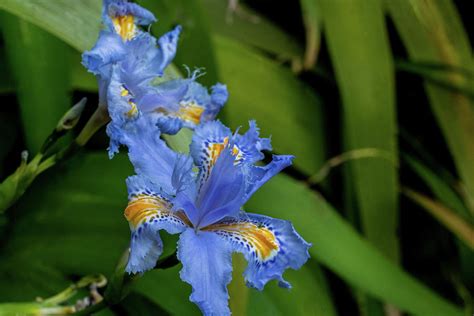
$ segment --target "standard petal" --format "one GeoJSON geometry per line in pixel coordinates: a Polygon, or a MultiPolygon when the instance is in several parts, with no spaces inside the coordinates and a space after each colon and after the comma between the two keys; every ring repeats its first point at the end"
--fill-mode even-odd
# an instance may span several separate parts
{"type": "Polygon", "coordinates": [[[294,156],[288,155],[273,155],[272,160],[270,163],[264,166],[246,166],[244,169],[245,178],[246,182],[246,190],[244,199],[244,203],[264,184],[283,169],[291,165],[293,160],[294,156]]]}
{"type": "Polygon", "coordinates": [[[165,68],[171,63],[175,56],[177,48],[177,44],[182,27],[178,25],[171,31],[165,34],[159,38],[158,43],[159,54],[154,58],[151,67],[155,69],[161,73],[160,75],[162,75],[165,68]]]}
{"type": "Polygon", "coordinates": [[[167,199],[157,193],[156,186],[146,178],[142,176],[132,176],[127,179],[127,185],[129,193],[129,202],[124,214],[129,223],[131,231],[130,254],[126,269],[130,273],[142,273],[153,268],[162,252],[163,247],[158,230],[165,230],[171,234],[176,234],[185,230],[189,225],[189,221],[183,212],[173,212],[167,199]]]}
{"type": "Polygon", "coordinates": [[[270,139],[266,138],[259,138],[259,129],[253,119],[249,123],[249,128],[245,134],[241,135],[237,134],[234,136],[235,150],[236,151],[239,163],[253,164],[263,159],[264,157],[262,150],[271,150],[270,139]]]}
{"type": "Polygon", "coordinates": [[[261,291],[267,282],[274,279],[278,280],[281,287],[290,287],[290,284],[283,279],[282,274],[287,268],[298,269],[306,262],[309,257],[308,249],[311,247],[294,229],[291,223],[285,220],[275,219],[266,216],[248,213],[242,213],[239,219],[227,219],[203,229],[203,230],[216,233],[233,247],[233,250],[243,253],[249,264],[244,274],[247,285],[255,288],[261,291]]]}
{"type": "Polygon", "coordinates": [[[197,199],[195,204],[200,213],[198,223],[196,223],[196,227],[204,227],[216,222],[225,217],[234,217],[238,215],[242,206],[245,193],[245,181],[240,167],[235,165],[235,158],[232,154],[230,148],[225,148],[219,156],[215,165],[212,169],[211,174],[199,189],[197,199]]]}
{"type": "Polygon", "coordinates": [[[201,124],[196,128],[191,145],[191,154],[196,165],[202,169],[204,174],[209,174],[212,167],[223,149],[230,146],[232,147],[232,154],[235,156],[236,164],[251,165],[264,158],[262,150],[271,150],[270,140],[267,138],[259,138],[259,131],[254,120],[249,122],[249,130],[243,135],[236,134],[232,135],[230,129],[223,125],[220,121],[216,120],[201,124]]]}
{"type": "Polygon", "coordinates": [[[229,244],[221,239],[218,235],[208,232],[195,231],[194,229],[188,229],[180,235],[178,246],[178,258],[182,263],[183,267],[180,273],[181,279],[192,286],[192,293],[190,297],[191,301],[198,305],[204,315],[210,315],[221,316],[230,315],[230,310],[228,306],[228,296],[227,286],[231,280],[232,276],[231,253],[231,248],[229,244]]]}

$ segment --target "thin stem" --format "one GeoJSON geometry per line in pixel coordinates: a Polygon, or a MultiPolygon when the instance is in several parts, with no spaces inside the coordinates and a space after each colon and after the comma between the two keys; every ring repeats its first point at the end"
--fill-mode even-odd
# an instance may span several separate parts
{"type": "Polygon", "coordinates": [[[99,129],[103,126],[109,122],[110,118],[107,111],[107,107],[99,106],[93,114],[81,132],[76,139],[76,143],[80,146],[84,146],[88,141],[97,131],[99,129]]]}

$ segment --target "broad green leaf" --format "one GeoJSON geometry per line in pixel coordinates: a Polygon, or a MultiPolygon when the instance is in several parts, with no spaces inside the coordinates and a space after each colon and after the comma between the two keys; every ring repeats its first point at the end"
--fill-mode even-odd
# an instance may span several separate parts
{"type": "Polygon", "coordinates": [[[135,292],[131,292],[120,304],[120,312],[126,315],[134,316],[138,316],[161,315],[161,316],[168,315],[172,315],[172,313],[168,313],[156,304],[147,298],[142,295],[135,292]]]}
{"type": "MultiPolygon", "coordinates": [[[[394,72],[381,5],[378,0],[359,0],[347,2],[324,0],[321,5],[325,33],[340,92],[342,97],[344,142],[347,150],[362,148],[374,148],[385,151],[396,160],[397,155],[394,80],[394,72]]],[[[398,209],[397,169],[396,165],[384,159],[365,159],[350,162],[352,185],[360,214],[363,232],[367,237],[381,252],[394,261],[398,261],[398,240],[396,236],[398,209]]]]}
{"type": "MultiPolygon", "coordinates": [[[[48,297],[57,293],[69,285],[62,273],[56,269],[38,262],[32,261],[24,261],[18,260],[15,256],[10,256],[7,261],[3,259],[0,265],[0,302],[20,302],[35,301],[37,297],[48,297]]],[[[0,314],[3,312],[0,307],[0,314]]]]}
{"type": "MultiPolygon", "coordinates": [[[[473,68],[472,51],[470,44],[457,11],[451,0],[434,0],[432,1],[386,1],[386,6],[412,61],[436,63],[466,69],[472,72],[473,68]]],[[[474,213],[474,165],[471,160],[474,155],[474,139],[471,134],[474,129],[474,108],[471,100],[462,93],[450,91],[433,83],[426,82],[425,86],[433,112],[442,130],[460,177],[464,184],[469,208],[474,213]]],[[[454,85],[462,85],[466,84],[466,79],[462,74],[451,73],[448,78],[454,85]]]]}
{"type": "Polygon", "coordinates": [[[109,161],[106,152],[101,153],[82,155],[72,161],[52,169],[39,177],[24,196],[11,210],[16,218],[3,251],[5,255],[13,254],[26,261],[34,259],[57,268],[66,273],[85,274],[102,273],[107,276],[112,272],[117,261],[128,244],[129,232],[127,223],[123,216],[123,210],[127,202],[125,178],[132,174],[132,168],[126,156],[119,155],[109,161]]]}
{"type": "Polygon", "coordinates": [[[180,279],[179,272],[181,269],[181,265],[176,266],[176,267],[164,270],[156,270],[148,272],[144,277],[138,280],[135,286],[135,291],[143,295],[159,305],[168,312],[174,315],[200,315],[198,307],[189,301],[189,296],[191,293],[191,287],[180,279]]]}
{"type": "Polygon", "coordinates": [[[303,54],[303,50],[297,41],[292,37],[287,34],[276,25],[264,17],[249,9],[241,2],[238,3],[238,7],[236,12],[232,12],[228,7],[228,2],[219,0],[201,0],[205,7],[210,20],[211,29],[213,33],[233,39],[250,46],[256,47],[264,51],[269,52],[275,55],[280,59],[289,59],[300,58],[303,54]]]}
{"type": "Polygon", "coordinates": [[[295,166],[308,174],[315,173],[322,165],[325,157],[324,119],[322,115],[322,105],[318,97],[306,86],[301,82],[287,69],[260,54],[251,48],[224,37],[215,36],[217,58],[219,66],[220,77],[227,85],[230,96],[228,104],[224,108],[227,121],[233,129],[241,125],[246,130],[248,120],[255,118],[265,137],[271,135],[274,151],[280,154],[293,154],[297,157],[294,162],[295,166]]]}
{"type": "Polygon", "coordinates": [[[84,91],[89,92],[98,92],[98,85],[97,80],[93,74],[88,72],[86,68],[81,64],[81,58],[79,52],[74,52],[72,59],[71,68],[71,85],[72,89],[84,91]]]}
{"type": "Polygon", "coordinates": [[[9,93],[13,91],[14,91],[14,86],[9,69],[8,70],[5,53],[3,49],[0,49],[0,72],[3,76],[0,76],[0,93],[3,94],[9,93]]]}
{"type": "Polygon", "coordinates": [[[102,2],[95,0],[82,0],[78,1],[62,0],[57,0],[53,1],[47,0],[2,0],[0,3],[0,9],[3,9],[24,19],[29,22],[34,24],[58,37],[81,52],[92,47],[98,35],[100,28],[100,15],[102,2]]]}
{"type": "Polygon", "coordinates": [[[19,99],[24,132],[28,150],[34,153],[38,152],[43,142],[56,126],[58,121],[71,105],[71,100],[69,94],[69,65],[70,49],[66,44],[39,28],[13,15],[3,12],[2,17],[3,34],[5,39],[6,50],[11,71],[15,80],[19,99]]]}
{"type": "Polygon", "coordinates": [[[310,252],[311,256],[326,266],[352,285],[381,300],[392,304],[409,313],[417,315],[437,315],[441,316],[458,315],[463,315],[462,310],[448,302],[405,272],[380,252],[365,239],[360,236],[332,207],[302,184],[295,181],[284,175],[279,175],[273,179],[260,189],[248,203],[247,209],[278,218],[291,220],[298,232],[309,242],[313,243],[310,252]]]}
{"type": "MultiPolygon", "coordinates": [[[[303,315],[330,316],[337,315],[331,298],[331,294],[326,284],[326,281],[321,270],[317,264],[311,260],[307,264],[297,271],[290,270],[285,273],[285,278],[292,284],[292,288],[288,291],[277,286],[276,282],[270,282],[261,293],[251,289],[251,294],[248,315],[262,315],[258,312],[258,307],[254,304],[263,304],[259,301],[267,302],[275,308],[277,315],[303,315]],[[266,299],[261,298],[266,297],[266,299]]],[[[269,311],[272,307],[268,306],[269,311]]],[[[276,315],[270,313],[267,315],[276,315]]]]}

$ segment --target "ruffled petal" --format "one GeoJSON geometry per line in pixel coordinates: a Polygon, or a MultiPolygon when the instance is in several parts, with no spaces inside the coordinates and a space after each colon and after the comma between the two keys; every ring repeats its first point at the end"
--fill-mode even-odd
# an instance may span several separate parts
{"type": "Polygon", "coordinates": [[[89,51],[84,52],[82,55],[82,63],[88,70],[90,72],[96,75],[100,75],[105,80],[109,79],[111,75],[111,65],[123,59],[127,53],[126,47],[119,36],[116,34],[105,31],[101,31],[98,39],[94,47],[89,51]]]}
{"type": "Polygon", "coordinates": [[[264,157],[262,150],[271,150],[270,140],[266,138],[259,138],[259,131],[254,120],[249,122],[249,130],[243,135],[236,134],[232,135],[230,129],[223,125],[220,121],[216,120],[205,123],[196,128],[190,148],[195,164],[202,169],[205,174],[209,174],[210,170],[223,149],[227,147],[232,147],[232,154],[235,156],[236,164],[252,165],[258,161],[262,160],[264,157]]]}
{"type": "Polygon", "coordinates": [[[228,296],[227,286],[232,279],[231,250],[231,246],[214,233],[206,232],[196,232],[192,229],[188,229],[180,235],[178,246],[178,258],[182,263],[183,267],[180,273],[181,279],[192,286],[192,293],[190,297],[191,301],[198,305],[204,315],[217,315],[221,316],[230,315],[230,310],[228,306],[228,296]]]}
{"type": "Polygon", "coordinates": [[[147,93],[140,97],[137,101],[140,110],[146,113],[162,113],[162,115],[179,111],[179,104],[186,94],[189,86],[189,79],[177,79],[175,80],[170,80],[150,88],[147,93]]]}
{"type": "Polygon", "coordinates": [[[242,213],[239,219],[227,219],[203,229],[205,231],[211,232],[215,233],[228,242],[232,247],[234,251],[243,253],[249,264],[244,274],[247,285],[262,291],[265,284],[269,281],[274,279],[279,281],[279,286],[287,288],[291,285],[283,279],[282,274],[287,268],[298,269],[308,260],[309,256],[308,250],[311,246],[294,229],[290,222],[261,215],[246,213],[242,213]]]}
{"type": "Polygon", "coordinates": [[[202,118],[204,122],[213,120],[227,101],[229,96],[228,91],[226,85],[218,83],[211,87],[210,105],[206,109],[204,113],[202,118]]]}
{"type": "Polygon", "coordinates": [[[184,213],[171,211],[171,206],[167,199],[161,195],[157,193],[156,185],[144,176],[132,176],[127,179],[127,185],[129,193],[129,202],[124,214],[129,223],[131,231],[130,254],[126,269],[130,273],[142,273],[153,268],[161,254],[163,249],[162,241],[159,234],[159,230],[165,230],[171,234],[175,234],[180,233],[189,227],[189,221],[184,213]]]}
{"type": "Polygon", "coordinates": [[[192,78],[171,80],[152,87],[139,97],[137,103],[140,110],[154,116],[160,117],[160,124],[168,128],[167,133],[175,133],[179,131],[168,126],[176,127],[179,126],[194,129],[202,123],[214,119],[220,109],[227,98],[225,86],[219,85],[214,87],[212,96],[208,93],[207,89],[195,81],[197,75],[193,74],[192,78]],[[176,121],[178,118],[182,123],[178,125],[176,122],[168,123],[164,121],[168,119],[176,121]]]}
{"type": "Polygon", "coordinates": [[[234,136],[235,150],[238,156],[239,162],[247,164],[253,164],[263,159],[264,157],[262,150],[272,150],[270,139],[266,138],[259,138],[259,129],[253,119],[249,123],[249,129],[245,134],[241,135],[237,134],[234,136]]]}
{"type": "Polygon", "coordinates": [[[162,76],[165,69],[175,56],[177,43],[181,27],[177,26],[174,30],[166,34],[159,39],[159,47],[156,46],[156,39],[148,33],[144,32],[140,34],[128,43],[127,48],[127,54],[122,62],[122,75],[123,81],[126,86],[134,95],[139,96],[149,94],[153,89],[150,85],[150,81],[158,76],[162,76]]]}
{"type": "Polygon", "coordinates": [[[160,76],[162,75],[165,68],[171,63],[175,56],[177,48],[177,44],[182,27],[178,25],[171,31],[165,34],[159,38],[158,43],[159,53],[154,59],[151,65],[152,68],[160,72],[160,76]]]}
{"type": "Polygon", "coordinates": [[[119,135],[118,143],[128,147],[129,157],[134,167],[137,174],[144,175],[148,177],[160,188],[160,192],[168,195],[174,195],[188,186],[194,185],[194,174],[192,170],[192,159],[185,155],[177,153],[170,149],[160,137],[159,130],[151,124],[149,119],[145,117],[141,117],[135,121],[125,124],[118,132],[111,134],[110,132],[115,126],[110,122],[108,130],[110,137],[119,135]]]}
{"type": "Polygon", "coordinates": [[[246,182],[246,190],[244,199],[244,203],[264,184],[283,169],[291,165],[293,160],[294,156],[290,155],[273,155],[272,160],[270,163],[264,166],[246,166],[243,168],[245,176],[246,182]]]}

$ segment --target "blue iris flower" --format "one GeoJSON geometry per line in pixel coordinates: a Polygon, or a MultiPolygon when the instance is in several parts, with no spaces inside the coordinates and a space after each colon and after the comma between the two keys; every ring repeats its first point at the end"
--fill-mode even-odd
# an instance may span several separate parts
{"type": "Polygon", "coordinates": [[[180,234],[177,255],[183,266],[180,273],[181,279],[192,286],[191,301],[197,304],[205,315],[229,315],[227,286],[231,279],[231,257],[233,252],[243,253],[249,264],[244,274],[247,285],[262,290],[265,284],[272,279],[278,280],[280,286],[288,288],[290,284],[283,279],[282,274],[287,268],[298,269],[309,259],[308,250],[310,246],[294,229],[290,222],[245,212],[241,208],[259,187],[291,163],[293,156],[276,155],[268,165],[257,164],[263,159],[262,151],[271,148],[269,139],[260,138],[256,123],[251,120],[249,130],[244,134],[233,133],[219,121],[211,121],[197,126],[191,143],[189,156],[172,151],[160,138],[160,134],[149,116],[139,115],[121,135],[121,142],[129,148],[129,156],[137,174],[127,179],[129,201],[125,214],[131,229],[130,257],[126,269],[130,273],[142,273],[153,268],[162,252],[162,244],[159,234],[160,229],[172,234],[180,234]]]}
{"type": "MultiPolygon", "coordinates": [[[[163,76],[164,70],[171,62],[175,56],[181,27],[177,26],[171,31],[162,36],[157,40],[147,32],[142,31],[137,25],[145,25],[157,21],[152,13],[126,0],[104,0],[102,19],[106,29],[101,32],[95,46],[83,54],[83,63],[89,71],[97,76],[99,88],[99,106],[106,107],[113,118],[118,118],[121,125],[124,115],[130,111],[123,113],[121,105],[111,101],[119,96],[126,97],[133,106],[133,112],[140,112],[154,117],[155,122],[160,128],[163,133],[174,134],[184,127],[194,128],[202,122],[213,120],[221,108],[227,100],[228,94],[225,85],[217,84],[211,88],[211,93],[195,80],[200,72],[195,72],[186,79],[169,80],[157,85],[153,85],[153,79],[163,76]]],[[[113,141],[115,135],[110,135],[113,141]]]]}

